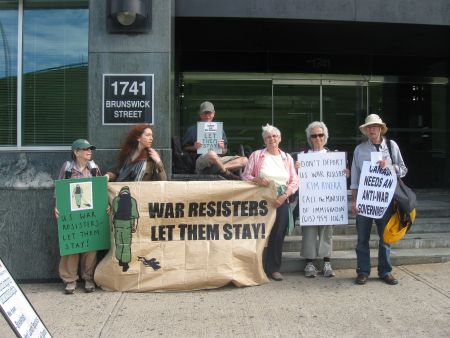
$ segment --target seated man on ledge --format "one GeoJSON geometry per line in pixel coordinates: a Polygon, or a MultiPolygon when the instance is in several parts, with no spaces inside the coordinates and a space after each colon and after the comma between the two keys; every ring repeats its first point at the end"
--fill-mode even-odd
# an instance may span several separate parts
{"type": "MultiPolygon", "coordinates": [[[[231,171],[244,168],[248,161],[247,157],[235,156],[223,156],[221,157],[215,152],[211,150],[204,154],[199,156],[196,161],[196,173],[201,174],[217,174],[229,180],[240,180],[240,177],[231,172],[231,171]]],[[[191,152],[195,152],[203,145],[197,138],[197,124],[196,124],[189,127],[181,142],[184,151],[191,152]]],[[[201,122],[212,122],[215,116],[214,106],[211,102],[205,101],[200,106],[199,114],[201,122]]],[[[227,139],[224,129],[222,138],[218,143],[219,147],[222,148],[222,155],[227,154],[227,139]]]]}

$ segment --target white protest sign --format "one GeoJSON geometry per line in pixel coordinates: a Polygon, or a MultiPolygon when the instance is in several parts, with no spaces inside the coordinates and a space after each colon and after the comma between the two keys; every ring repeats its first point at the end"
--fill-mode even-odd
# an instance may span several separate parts
{"type": "Polygon", "coordinates": [[[368,161],[364,161],[360,177],[356,205],[358,209],[358,214],[364,216],[376,219],[382,218],[393,197],[397,182],[397,177],[392,166],[388,166],[382,169],[379,165],[374,166],[368,161]]]}
{"type": "Polygon", "coordinates": [[[223,122],[197,122],[197,139],[202,143],[202,147],[197,149],[197,154],[205,154],[211,150],[218,154],[222,154],[222,148],[220,148],[219,143],[223,136],[223,122]]]}
{"type": "Polygon", "coordinates": [[[3,263],[0,258],[0,310],[17,337],[27,337],[31,338],[36,337],[42,338],[47,337],[51,338],[50,334],[30,303],[16,283],[3,263]]]}
{"type": "Polygon", "coordinates": [[[298,159],[300,163],[299,174],[300,179],[299,186],[299,214],[301,226],[326,225],[348,224],[347,188],[345,171],[346,157],[344,152],[338,152],[314,153],[311,152],[298,154],[298,159]]]}
{"type": "Polygon", "coordinates": [[[382,160],[382,152],[371,152],[371,165],[374,166],[378,165],[378,162],[382,160]]]}

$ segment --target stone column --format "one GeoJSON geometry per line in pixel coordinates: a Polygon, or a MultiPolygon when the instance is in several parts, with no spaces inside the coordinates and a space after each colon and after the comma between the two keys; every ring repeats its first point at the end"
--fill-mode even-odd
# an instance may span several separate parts
{"type": "Polygon", "coordinates": [[[154,146],[160,151],[167,173],[171,174],[171,148],[170,140],[173,116],[173,63],[174,19],[175,5],[173,0],[152,0],[152,21],[150,33],[144,34],[108,34],[106,23],[107,18],[106,1],[96,1],[90,0],[89,37],[89,67],[88,122],[89,140],[98,147],[94,157],[105,171],[115,165],[115,161],[120,144],[129,127],[123,126],[102,125],[102,74],[154,74],[154,146]]]}

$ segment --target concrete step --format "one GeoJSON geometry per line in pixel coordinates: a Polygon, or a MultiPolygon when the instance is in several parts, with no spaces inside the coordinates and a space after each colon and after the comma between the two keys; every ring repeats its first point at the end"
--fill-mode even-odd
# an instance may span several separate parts
{"type": "MultiPolygon", "coordinates": [[[[391,251],[391,259],[393,266],[420,264],[441,263],[450,261],[450,248],[418,249],[397,249],[393,248],[391,251]]],[[[346,251],[335,251],[332,253],[331,262],[334,269],[351,269],[356,268],[356,255],[354,250],[348,250],[346,251]]],[[[306,263],[305,259],[299,256],[299,252],[284,252],[282,258],[282,263],[281,272],[298,272],[304,270],[306,263]]],[[[372,267],[377,266],[377,254],[378,250],[372,248],[371,253],[371,263],[372,267]]],[[[317,268],[321,269],[323,261],[319,260],[316,266],[317,268]]],[[[376,277],[376,268],[372,270],[372,275],[376,277]]]]}
{"type": "MultiPolygon", "coordinates": [[[[409,233],[422,233],[445,232],[450,232],[450,218],[432,217],[434,218],[417,218],[411,227],[409,233]]],[[[333,234],[337,235],[349,235],[356,234],[355,219],[349,219],[349,225],[338,225],[334,226],[333,234]]],[[[292,235],[301,235],[301,226],[296,226],[293,231],[292,235]]],[[[372,227],[372,233],[376,233],[376,228],[374,224],[372,227]]]]}
{"type": "MultiPolygon", "coordinates": [[[[407,233],[404,238],[392,246],[392,248],[401,249],[450,248],[450,233],[424,233],[420,234],[414,233],[407,233]]],[[[357,235],[333,235],[333,251],[339,251],[354,250],[357,242],[357,235]]],[[[302,236],[287,236],[284,241],[283,250],[285,252],[300,252],[302,236]]],[[[372,234],[369,243],[369,247],[375,250],[378,246],[379,236],[376,234],[372,234]]]]}

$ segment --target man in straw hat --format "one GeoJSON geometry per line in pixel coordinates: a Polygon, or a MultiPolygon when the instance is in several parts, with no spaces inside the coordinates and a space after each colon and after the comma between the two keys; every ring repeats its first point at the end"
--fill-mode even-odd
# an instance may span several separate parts
{"type": "Polygon", "coordinates": [[[386,125],[378,115],[371,114],[366,117],[364,124],[359,127],[361,133],[368,137],[367,141],[361,143],[355,148],[351,170],[352,210],[356,217],[357,241],[356,251],[357,259],[357,276],[355,283],[361,285],[365,284],[370,274],[371,269],[369,243],[372,224],[374,220],[380,238],[379,242],[378,259],[378,275],[381,280],[390,285],[394,285],[398,283],[397,279],[391,274],[392,266],[390,258],[390,246],[383,241],[383,235],[384,229],[392,213],[392,202],[381,219],[376,219],[360,215],[356,203],[357,193],[363,162],[371,160],[371,152],[382,152],[382,160],[377,162],[379,166],[383,168],[388,165],[392,164],[398,177],[404,177],[407,172],[399,147],[394,141],[391,141],[392,159],[391,158],[387,144],[387,140],[384,136],[388,129],[386,125]]]}

